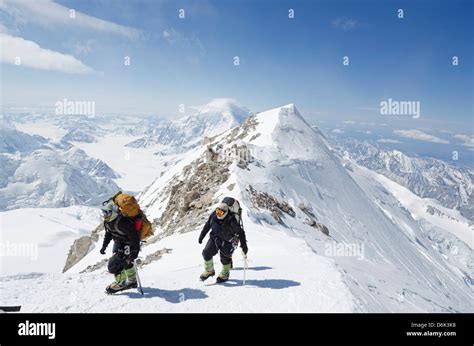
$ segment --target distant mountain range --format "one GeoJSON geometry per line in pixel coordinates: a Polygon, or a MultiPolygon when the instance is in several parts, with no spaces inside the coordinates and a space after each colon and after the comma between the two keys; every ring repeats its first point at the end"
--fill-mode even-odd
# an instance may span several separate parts
{"type": "Polygon", "coordinates": [[[2,136],[0,144],[0,160],[2,168],[0,178],[0,191],[2,195],[0,202],[0,210],[33,207],[62,207],[88,204],[97,205],[103,197],[111,194],[119,189],[113,180],[118,177],[116,173],[102,161],[91,158],[82,151],[66,141],[52,142],[40,136],[27,134],[19,131],[11,124],[4,122],[2,130],[2,136]]]}
{"type": "Polygon", "coordinates": [[[443,161],[431,158],[409,156],[397,150],[384,150],[366,142],[350,139],[335,142],[334,149],[341,155],[349,158],[361,165],[384,175],[390,179],[404,186],[417,195],[423,198],[434,198],[447,208],[459,210],[461,214],[469,220],[474,222],[474,169],[460,168],[450,165],[443,161]]]}
{"type": "Polygon", "coordinates": [[[232,99],[216,99],[199,108],[195,114],[187,116],[171,121],[161,121],[154,126],[149,128],[143,137],[128,144],[127,146],[137,148],[151,147],[157,144],[161,144],[171,147],[176,151],[185,151],[196,146],[201,143],[204,137],[211,137],[223,132],[240,124],[250,115],[250,111],[240,105],[232,99]]]}

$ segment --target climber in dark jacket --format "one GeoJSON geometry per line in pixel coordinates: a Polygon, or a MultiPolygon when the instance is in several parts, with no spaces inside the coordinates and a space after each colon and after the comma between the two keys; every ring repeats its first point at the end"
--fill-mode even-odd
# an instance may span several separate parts
{"type": "Polygon", "coordinates": [[[232,255],[239,241],[244,254],[247,254],[248,250],[245,232],[235,218],[229,211],[228,204],[222,203],[211,214],[201,232],[199,239],[199,244],[201,244],[206,235],[210,231],[210,237],[202,253],[205,263],[205,272],[199,277],[203,281],[215,275],[213,257],[219,252],[222,265],[222,270],[217,279],[217,282],[220,283],[228,280],[231,267],[232,255]]]}
{"type": "Polygon", "coordinates": [[[120,214],[116,205],[111,201],[102,206],[102,210],[104,215],[104,221],[105,235],[102,247],[100,253],[105,255],[105,251],[111,240],[114,240],[113,255],[109,260],[108,265],[109,272],[115,275],[115,281],[106,288],[106,293],[114,293],[125,289],[137,287],[136,271],[134,262],[138,255],[140,248],[140,234],[135,225],[135,221],[131,218],[125,217],[120,214]]]}

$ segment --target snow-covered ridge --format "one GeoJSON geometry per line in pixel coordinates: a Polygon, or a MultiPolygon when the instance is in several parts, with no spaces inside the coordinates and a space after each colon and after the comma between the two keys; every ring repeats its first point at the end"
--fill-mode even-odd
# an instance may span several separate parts
{"type": "Polygon", "coordinates": [[[200,144],[204,137],[211,137],[223,132],[240,124],[250,113],[247,109],[241,106],[232,99],[216,99],[205,105],[197,108],[197,113],[171,121],[163,121],[148,130],[145,136],[128,144],[128,146],[137,148],[153,146],[157,144],[171,145],[182,151],[187,150],[200,144]]]}
{"type": "MultiPolygon", "coordinates": [[[[471,294],[469,268],[472,263],[472,250],[441,228],[421,224],[403,209],[395,196],[386,191],[381,195],[369,189],[379,186],[369,183],[365,174],[349,172],[328,147],[326,139],[319,130],[311,129],[293,104],[250,116],[241,126],[211,139],[206,148],[197,149],[185,163],[166,173],[141,195],[141,199],[158,223],[164,214],[168,219],[174,217],[165,213],[170,202],[187,204],[185,196],[179,199],[169,193],[177,183],[186,184],[199,170],[210,150],[219,157],[244,146],[246,161],[242,164],[239,154],[229,168],[229,173],[224,183],[220,183],[213,199],[205,199],[210,204],[198,205],[205,210],[198,215],[205,215],[214,203],[228,194],[242,201],[248,228],[264,224],[304,239],[317,254],[327,254],[340,269],[346,284],[356,298],[359,311],[470,311],[474,307],[469,303],[471,294]],[[330,250],[339,246],[351,246],[363,253],[362,260],[349,256],[334,256],[330,250]],[[459,253],[451,255],[450,246],[455,246],[459,253]],[[440,235],[448,241],[438,241],[440,235]],[[326,227],[329,236],[322,231],[326,227]],[[308,210],[313,219],[308,219],[308,210]]],[[[178,218],[186,222],[188,215],[193,215],[196,207],[192,206],[178,218]]],[[[198,190],[193,199],[200,200],[201,195],[198,190]]]]}
{"type": "Polygon", "coordinates": [[[21,273],[28,275],[28,273],[60,273],[68,256],[67,250],[74,240],[79,237],[89,235],[91,230],[95,227],[101,218],[101,214],[98,209],[85,206],[72,206],[63,208],[24,208],[0,212],[2,259],[0,265],[0,277],[15,275],[21,273]]]}
{"type": "Polygon", "coordinates": [[[17,152],[24,153],[28,153],[34,150],[39,148],[47,143],[46,139],[42,137],[37,135],[33,135],[33,136],[17,130],[14,125],[10,122],[0,117],[1,124],[0,141],[0,153],[13,154],[17,152]]]}
{"type": "Polygon", "coordinates": [[[384,150],[365,142],[354,140],[347,140],[336,144],[335,148],[341,155],[361,165],[384,175],[388,178],[404,186],[417,195],[423,198],[432,198],[437,200],[445,207],[459,210],[462,215],[471,221],[474,221],[474,171],[466,168],[458,168],[436,159],[409,156],[397,150],[384,150]]]}

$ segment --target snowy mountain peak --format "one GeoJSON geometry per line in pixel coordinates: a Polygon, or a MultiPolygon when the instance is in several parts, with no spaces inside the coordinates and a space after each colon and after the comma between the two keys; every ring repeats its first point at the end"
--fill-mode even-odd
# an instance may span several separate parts
{"type": "Polygon", "coordinates": [[[301,129],[307,127],[312,128],[306,121],[301,114],[295,105],[292,103],[287,105],[283,106],[259,113],[258,116],[259,121],[267,123],[272,122],[276,125],[277,124],[284,126],[289,127],[296,129],[297,128],[301,129]],[[293,126],[289,125],[293,124],[293,126]]]}
{"type": "Polygon", "coordinates": [[[257,114],[255,119],[259,125],[256,130],[254,135],[258,137],[251,144],[262,146],[272,146],[278,148],[279,152],[289,158],[294,159],[305,159],[309,160],[320,159],[324,156],[326,160],[330,160],[330,150],[324,137],[320,131],[311,127],[303,117],[294,104],[290,104],[276,108],[263,112],[257,114]]]}
{"type": "Polygon", "coordinates": [[[141,138],[130,143],[127,146],[139,148],[153,146],[158,144],[165,145],[173,145],[180,150],[186,150],[195,147],[200,144],[204,137],[213,137],[230,129],[241,124],[247,118],[250,113],[248,109],[239,105],[235,100],[223,98],[224,99],[215,99],[203,106],[193,107],[197,112],[191,115],[186,116],[173,121],[164,122],[155,127],[149,129],[145,137],[141,138]]]}
{"type": "MultiPolygon", "coordinates": [[[[422,311],[463,311],[463,302],[470,293],[463,281],[464,269],[451,271],[430,239],[411,216],[399,208],[393,197],[389,197],[382,186],[375,186],[376,192],[366,193],[367,186],[373,187],[375,183],[361,178],[360,186],[330,149],[322,133],[308,125],[293,103],[250,116],[243,124],[211,139],[206,146],[198,148],[177,166],[162,175],[141,196],[141,201],[160,227],[162,236],[200,229],[210,210],[225,196],[236,197],[241,202],[250,243],[261,232],[277,235],[279,231],[303,238],[316,254],[330,257],[341,270],[343,280],[352,293],[360,311],[402,311],[417,306],[422,311]],[[360,258],[332,255],[341,247],[350,247],[360,254],[360,258]],[[456,301],[446,298],[447,292],[456,292],[456,301]],[[406,305],[400,301],[400,295],[405,295],[406,305]],[[439,275],[446,275],[440,287],[439,275]],[[429,301],[437,301],[438,306],[431,305],[429,301]],[[407,286],[412,293],[405,293],[407,286]],[[441,273],[436,267],[444,267],[441,273]],[[418,276],[424,279],[414,281],[418,276]]],[[[469,251],[463,243],[455,243],[463,254],[469,251]]]]}
{"type": "Polygon", "coordinates": [[[223,115],[228,116],[239,118],[239,120],[245,119],[249,113],[249,110],[241,105],[235,100],[231,98],[215,98],[205,105],[197,107],[195,107],[198,111],[196,115],[210,113],[219,113],[223,115]]]}
{"type": "Polygon", "coordinates": [[[301,116],[300,112],[297,109],[295,104],[293,103],[291,103],[281,107],[282,109],[286,109],[290,112],[298,115],[301,116]]]}

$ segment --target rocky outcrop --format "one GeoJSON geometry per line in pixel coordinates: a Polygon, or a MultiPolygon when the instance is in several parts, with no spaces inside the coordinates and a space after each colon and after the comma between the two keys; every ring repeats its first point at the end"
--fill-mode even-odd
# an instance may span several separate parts
{"type": "Polygon", "coordinates": [[[213,197],[222,184],[226,182],[229,176],[229,170],[230,162],[217,160],[217,156],[211,154],[216,151],[209,150],[210,155],[205,158],[200,158],[185,166],[178,181],[165,189],[165,195],[169,195],[167,207],[161,216],[157,221],[162,230],[164,236],[179,232],[181,233],[193,230],[203,225],[207,219],[209,207],[218,202],[213,197]]]}
{"type": "Polygon", "coordinates": [[[234,144],[231,148],[232,151],[236,161],[237,161],[237,167],[241,168],[242,169],[247,169],[249,164],[254,161],[254,160],[249,149],[248,148],[245,143],[241,142],[240,143],[234,144]]]}
{"type": "MultiPolygon", "coordinates": [[[[163,254],[167,254],[172,252],[172,249],[164,248],[163,248],[151,254],[147,255],[145,259],[143,260],[138,259],[136,262],[139,267],[142,267],[162,258],[163,254]]],[[[79,273],[85,273],[95,271],[106,267],[108,263],[109,258],[106,258],[95,264],[87,267],[79,273]]]]}
{"type": "MultiPolygon", "coordinates": [[[[257,118],[255,114],[250,116],[249,116],[244,123],[243,123],[239,126],[234,128],[224,139],[227,144],[230,144],[237,141],[237,140],[241,140],[247,136],[250,132],[255,131],[258,124],[257,118]]],[[[258,135],[253,135],[256,136],[254,139],[258,137],[258,135]]]]}
{"type": "Polygon", "coordinates": [[[75,240],[69,251],[64,268],[63,267],[63,272],[65,272],[77,263],[88,254],[93,247],[93,243],[98,240],[98,235],[93,232],[91,236],[84,236],[79,238],[75,240]]]}
{"type": "MultiPolygon", "coordinates": [[[[240,126],[233,129],[222,138],[218,135],[204,138],[203,143],[206,147],[205,154],[184,167],[182,171],[173,178],[167,187],[154,199],[147,204],[166,203],[166,208],[156,222],[162,231],[147,242],[152,243],[161,238],[176,233],[181,233],[200,228],[206,222],[209,215],[209,208],[219,202],[214,196],[222,185],[228,180],[230,173],[229,168],[234,162],[240,169],[248,169],[248,165],[254,160],[247,146],[241,139],[246,137],[250,131],[255,129],[258,123],[255,116],[251,116],[240,126]]],[[[231,184],[226,187],[231,191],[235,184],[231,184]]]]}
{"type": "Polygon", "coordinates": [[[285,201],[280,201],[275,197],[265,192],[260,192],[256,190],[250,185],[245,188],[249,195],[251,201],[254,207],[257,208],[266,209],[270,211],[273,218],[280,224],[286,226],[282,218],[284,213],[294,218],[296,214],[292,207],[285,201]]]}
{"type": "Polygon", "coordinates": [[[325,235],[329,235],[329,230],[327,226],[319,222],[318,219],[315,214],[311,207],[302,203],[298,205],[298,207],[307,217],[304,223],[320,231],[325,235]]]}
{"type": "Polygon", "coordinates": [[[254,162],[254,159],[250,151],[245,143],[241,141],[239,141],[228,148],[224,148],[222,144],[217,144],[216,146],[208,145],[206,153],[206,163],[216,163],[229,164],[235,161],[238,168],[247,169],[250,163],[254,162]]]}
{"type": "Polygon", "coordinates": [[[328,236],[329,236],[329,231],[326,225],[323,224],[313,219],[307,219],[306,218],[305,223],[314,228],[315,228],[320,231],[324,234],[328,236]]]}
{"type": "Polygon", "coordinates": [[[82,273],[80,274],[90,272],[103,268],[107,265],[109,259],[107,257],[99,262],[93,265],[88,266],[83,270],[79,273],[82,273]]]}
{"type": "Polygon", "coordinates": [[[453,221],[459,222],[460,221],[443,212],[437,208],[430,205],[429,204],[426,208],[427,213],[428,213],[431,215],[435,215],[452,220],[453,221]]]}
{"type": "Polygon", "coordinates": [[[310,206],[306,206],[305,204],[301,203],[298,206],[298,207],[304,214],[310,218],[317,219],[317,218],[314,213],[314,212],[310,206]]]}
{"type": "Polygon", "coordinates": [[[163,248],[151,254],[147,255],[145,259],[144,260],[139,262],[139,266],[141,267],[149,264],[153,262],[162,258],[164,254],[167,254],[172,252],[172,249],[164,248],[163,248]]]}

